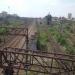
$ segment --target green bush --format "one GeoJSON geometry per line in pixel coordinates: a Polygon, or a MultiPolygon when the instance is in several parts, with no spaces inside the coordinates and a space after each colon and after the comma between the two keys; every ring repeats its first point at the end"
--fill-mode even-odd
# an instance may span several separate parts
{"type": "Polygon", "coordinates": [[[74,54],[75,52],[75,48],[71,46],[67,46],[66,48],[67,48],[69,54],[74,54]]]}
{"type": "Polygon", "coordinates": [[[1,34],[8,32],[8,29],[4,28],[0,28],[0,33],[3,33],[1,34]]]}
{"type": "Polygon", "coordinates": [[[57,40],[60,44],[64,46],[64,45],[68,44],[66,42],[66,40],[63,36],[59,35],[61,36],[57,37],[58,39],[57,40]]]}

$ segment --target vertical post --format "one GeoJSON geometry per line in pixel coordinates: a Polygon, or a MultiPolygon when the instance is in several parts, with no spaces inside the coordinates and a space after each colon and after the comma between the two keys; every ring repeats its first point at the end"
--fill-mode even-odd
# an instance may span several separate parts
{"type": "Polygon", "coordinates": [[[7,64],[9,65],[4,69],[4,75],[13,75],[14,73],[13,67],[12,63],[7,64]]]}
{"type": "Polygon", "coordinates": [[[72,67],[73,75],[75,74],[75,70],[74,72],[75,68],[73,60],[72,62],[72,67]]]}
{"type": "Polygon", "coordinates": [[[28,36],[28,27],[26,30],[26,49],[28,49],[28,41],[29,43],[28,36]]]}
{"type": "Polygon", "coordinates": [[[2,52],[0,52],[0,66],[2,66],[2,52]]]}
{"type": "MultiPolygon", "coordinates": [[[[26,51],[24,52],[28,53],[27,49],[28,51],[28,41],[29,43],[28,36],[28,27],[26,30],[26,51]]],[[[26,75],[28,75],[28,55],[26,55],[26,66],[25,64],[26,70],[26,75]]]]}
{"type": "Polygon", "coordinates": [[[50,73],[52,73],[53,61],[53,57],[51,60],[51,64],[50,73]]]}

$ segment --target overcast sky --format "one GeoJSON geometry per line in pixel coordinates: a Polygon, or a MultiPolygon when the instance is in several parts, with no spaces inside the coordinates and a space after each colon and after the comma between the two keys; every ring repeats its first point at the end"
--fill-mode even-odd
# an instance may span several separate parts
{"type": "Polygon", "coordinates": [[[75,0],[0,0],[0,12],[5,11],[9,12],[10,13],[14,13],[20,15],[18,16],[32,17],[43,17],[50,12],[52,16],[66,16],[66,18],[68,13],[72,13],[73,17],[75,17],[75,0]]]}

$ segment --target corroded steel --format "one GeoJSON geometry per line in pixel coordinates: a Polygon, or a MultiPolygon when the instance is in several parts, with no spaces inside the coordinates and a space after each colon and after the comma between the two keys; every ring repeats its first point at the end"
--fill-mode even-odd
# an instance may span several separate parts
{"type": "Polygon", "coordinates": [[[0,67],[3,68],[9,66],[10,62],[11,64],[12,62],[14,71],[15,69],[19,70],[18,73],[20,70],[24,70],[25,71],[26,70],[32,73],[32,72],[36,72],[37,74],[36,75],[39,73],[46,74],[50,75],[51,73],[53,75],[55,72],[55,75],[57,74],[58,75],[75,75],[74,70],[75,72],[75,65],[74,67],[75,63],[75,58],[74,60],[75,56],[70,55],[58,54],[57,53],[57,57],[53,56],[56,54],[54,53],[48,53],[35,51],[22,49],[14,48],[5,48],[4,50],[0,50],[0,57],[3,57],[1,58],[0,59],[0,67]],[[59,61],[62,60],[62,62],[65,62],[65,64],[62,64],[58,63],[57,60],[59,61]],[[25,57],[28,56],[28,58],[25,57]],[[26,61],[27,58],[28,61],[26,61]],[[60,66],[62,65],[62,67],[60,66]]]}

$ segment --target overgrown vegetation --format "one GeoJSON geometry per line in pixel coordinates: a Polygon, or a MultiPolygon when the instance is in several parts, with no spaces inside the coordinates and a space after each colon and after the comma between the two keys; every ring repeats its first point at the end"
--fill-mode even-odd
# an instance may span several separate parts
{"type": "MultiPolygon", "coordinates": [[[[2,27],[25,27],[26,25],[30,25],[33,21],[34,18],[21,17],[15,14],[10,14],[4,11],[0,13],[0,33],[1,34],[5,34],[10,30],[7,28],[1,28],[2,27]]],[[[0,35],[1,37],[0,36],[0,40],[1,42],[3,38],[1,38],[5,35],[1,35],[3,36],[0,35]]]]}
{"type": "Polygon", "coordinates": [[[37,29],[38,27],[38,32],[37,43],[38,49],[45,51],[47,50],[47,46],[46,45],[48,41],[48,36],[44,29],[45,28],[41,26],[39,27],[38,25],[37,29]]]}
{"type": "MultiPolygon", "coordinates": [[[[63,23],[60,24],[58,22],[57,25],[55,25],[48,27],[48,31],[51,35],[57,42],[58,43],[63,47],[64,47],[65,51],[70,54],[75,54],[75,36],[74,29],[75,25],[74,27],[74,21],[73,23],[71,22],[70,26],[69,23],[65,23],[67,22],[63,23]]],[[[48,35],[46,31],[43,29],[46,28],[44,25],[43,28],[40,26],[40,35],[39,39],[41,44],[47,44],[48,40],[48,35]]]]}
{"type": "Polygon", "coordinates": [[[0,28],[0,34],[4,34],[8,32],[8,29],[4,28],[0,28]]]}

